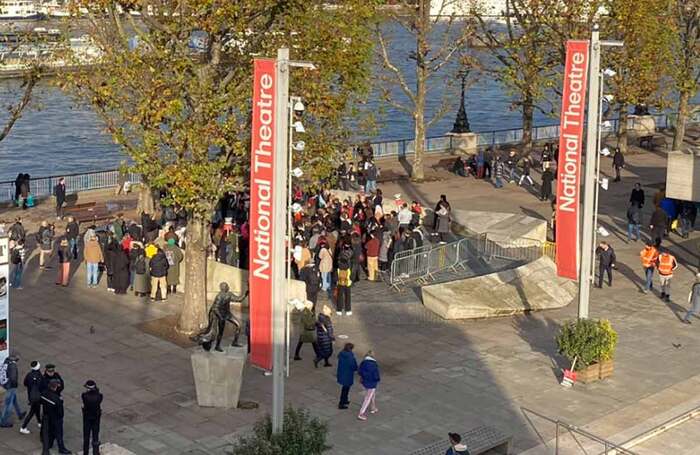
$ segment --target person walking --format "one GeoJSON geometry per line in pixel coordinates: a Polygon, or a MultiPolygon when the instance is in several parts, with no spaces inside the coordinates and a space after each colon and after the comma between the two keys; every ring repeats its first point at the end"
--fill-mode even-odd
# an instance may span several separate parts
{"type": "Polygon", "coordinates": [[[58,181],[54,188],[53,193],[55,197],[56,203],[56,216],[59,220],[63,219],[63,205],[65,204],[66,194],[66,187],[65,180],[62,176],[58,181]]]}
{"type": "Polygon", "coordinates": [[[651,236],[654,241],[655,246],[659,248],[662,242],[668,223],[668,216],[664,210],[659,206],[657,205],[651,217],[649,225],[651,232],[651,236]]]}
{"type": "Polygon", "coordinates": [[[321,312],[318,316],[316,325],[317,347],[317,356],[314,362],[314,366],[318,368],[318,364],[322,359],[324,362],[324,367],[330,367],[329,359],[333,352],[333,343],[335,340],[333,324],[330,316],[332,312],[330,307],[324,305],[321,312]]]}
{"type": "Polygon", "coordinates": [[[101,247],[98,241],[97,236],[93,233],[88,239],[84,246],[84,257],[86,265],[87,277],[87,286],[90,288],[94,288],[98,286],[99,276],[99,264],[104,262],[104,258],[101,247]]]}
{"type": "Polygon", "coordinates": [[[10,285],[13,289],[18,290],[22,289],[22,279],[25,260],[25,255],[24,240],[17,240],[12,247],[10,254],[11,269],[10,278],[10,285]]]}
{"type": "Polygon", "coordinates": [[[613,249],[608,243],[603,241],[599,245],[596,249],[596,253],[599,258],[599,271],[597,287],[602,288],[604,273],[607,273],[608,279],[608,286],[612,286],[612,269],[615,267],[616,259],[615,253],[613,249]]]}
{"type": "Polygon", "coordinates": [[[529,185],[533,185],[533,181],[530,175],[532,164],[531,157],[527,156],[522,159],[522,173],[518,185],[522,186],[524,180],[528,181],[529,185]]]}
{"type": "Polygon", "coordinates": [[[69,454],[73,453],[64,446],[63,427],[64,407],[62,398],[59,391],[60,383],[56,378],[49,381],[45,391],[41,394],[42,414],[41,436],[42,444],[42,455],[49,455],[55,439],[59,449],[59,454],[69,454]]]}
{"type": "Polygon", "coordinates": [[[0,384],[5,390],[4,405],[2,415],[0,415],[0,428],[9,428],[14,425],[9,421],[13,408],[20,421],[25,418],[26,413],[22,411],[17,399],[17,393],[19,373],[17,364],[19,358],[15,353],[8,355],[0,369],[0,384]]]}
{"type": "Polygon", "coordinates": [[[163,250],[168,261],[168,270],[166,280],[167,288],[169,294],[173,294],[177,292],[177,287],[180,280],[180,265],[184,259],[184,255],[181,249],[178,247],[174,238],[169,238],[163,250]]]}
{"type": "Polygon", "coordinates": [[[338,258],[337,283],[336,314],[339,316],[344,314],[348,316],[352,316],[351,304],[352,268],[352,248],[350,244],[345,244],[338,258]]]}
{"type": "Polygon", "coordinates": [[[375,164],[372,160],[365,161],[365,166],[364,173],[366,181],[365,182],[365,193],[369,194],[376,190],[376,184],[378,176],[378,169],[375,164]]]}
{"type": "Polygon", "coordinates": [[[373,352],[369,350],[360,365],[358,371],[362,385],[365,389],[365,397],[357,418],[365,422],[367,419],[366,413],[369,408],[371,414],[373,414],[378,412],[375,401],[376,397],[376,389],[380,381],[380,374],[377,362],[373,356],[373,352]]]}
{"type": "Polygon", "coordinates": [[[378,238],[378,232],[369,233],[369,238],[365,244],[367,263],[368,281],[377,281],[378,277],[379,263],[379,257],[381,244],[378,238]]]}
{"type": "Polygon", "coordinates": [[[661,294],[660,298],[668,302],[670,301],[670,295],[671,281],[673,276],[673,272],[678,266],[678,264],[675,257],[669,253],[667,249],[662,249],[658,257],[657,264],[658,262],[658,271],[660,279],[661,294]]]}
{"type": "Polygon", "coordinates": [[[326,292],[330,295],[331,289],[331,276],[333,269],[333,257],[328,244],[329,243],[323,242],[318,255],[319,261],[318,269],[321,275],[322,286],[322,290],[326,292]]]}
{"type": "Polygon", "coordinates": [[[513,150],[511,150],[506,160],[506,164],[508,168],[509,178],[509,183],[514,183],[516,179],[516,173],[517,163],[516,152],[513,150]]]}
{"type": "Polygon", "coordinates": [[[94,455],[99,455],[99,449],[100,443],[99,438],[101,415],[101,404],[103,400],[103,396],[94,380],[88,380],[84,385],[86,391],[81,394],[82,406],[83,428],[83,455],[88,455],[91,444],[94,455]]]}
{"type": "Polygon", "coordinates": [[[74,260],[78,260],[78,245],[79,229],[79,225],[72,216],[68,216],[68,222],[66,228],[66,239],[68,240],[71,253],[74,260]]]}
{"type": "Polygon", "coordinates": [[[653,289],[653,274],[658,261],[659,253],[657,249],[651,241],[648,241],[644,249],[640,253],[640,257],[645,276],[645,286],[642,292],[646,294],[653,289]]]}
{"type": "Polygon", "coordinates": [[[151,296],[150,294],[151,301],[155,301],[159,289],[160,289],[162,300],[167,300],[167,280],[166,278],[169,266],[166,256],[161,248],[157,247],[157,252],[150,260],[149,265],[151,280],[151,296]]]}
{"type": "Polygon", "coordinates": [[[641,209],[644,205],[645,201],[645,195],[644,191],[641,187],[641,184],[638,182],[634,184],[634,188],[631,192],[629,202],[637,204],[641,209]]]}
{"type": "Polygon", "coordinates": [[[312,302],[314,312],[318,298],[318,295],[321,288],[321,278],[314,262],[309,260],[299,272],[299,279],[305,283],[306,293],[306,299],[312,302]]]}
{"type": "Polygon", "coordinates": [[[498,156],[495,157],[493,165],[494,179],[494,184],[495,188],[502,188],[503,186],[504,168],[504,164],[499,154],[498,156]]]}
{"type": "Polygon", "coordinates": [[[624,168],[625,162],[624,156],[621,152],[619,147],[616,147],[614,153],[612,162],[612,166],[615,172],[615,177],[614,182],[621,182],[620,173],[622,168],[624,168]]]}
{"type": "Polygon", "coordinates": [[[295,351],[294,360],[296,361],[303,360],[300,356],[300,352],[304,343],[311,343],[317,359],[318,357],[318,351],[316,325],[316,318],[313,312],[313,303],[307,300],[301,314],[299,321],[299,337],[295,351]]]}
{"type": "Polygon", "coordinates": [[[543,171],[541,175],[541,184],[540,199],[543,201],[549,201],[551,197],[552,193],[552,183],[554,179],[554,175],[549,167],[546,167],[543,171]]]}
{"type": "Polygon", "coordinates": [[[16,242],[22,241],[24,243],[26,239],[26,231],[23,225],[20,217],[17,217],[12,225],[9,229],[9,239],[16,242]]]}
{"type": "Polygon", "coordinates": [[[64,238],[60,242],[58,250],[58,263],[57,276],[55,284],[57,285],[68,286],[70,275],[70,270],[72,255],[68,240],[64,238]]]}
{"type": "Polygon", "coordinates": [[[358,368],[357,362],[353,352],[354,346],[352,343],[346,343],[343,349],[338,355],[337,371],[336,374],[337,382],[341,387],[341,392],[338,407],[340,409],[347,409],[350,403],[348,398],[350,389],[354,383],[354,375],[358,368]]]}
{"type": "Polygon", "coordinates": [[[630,202],[628,209],[626,214],[628,223],[627,235],[628,241],[632,240],[636,241],[640,239],[641,211],[640,206],[635,202],[630,202]]]}
{"type": "Polygon", "coordinates": [[[40,249],[39,261],[40,269],[45,269],[50,268],[47,263],[52,254],[54,233],[53,226],[51,225],[46,220],[42,222],[37,235],[40,249]]]}
{"type": "Polygon", "coordinates": [[[441,205],[439,210],[436,212],[437,218],[437,231],[439,238],[439,243],[442,244],[446,243],[446,240],[451,233],[451,208],[448,203],[448,205],[441,205]]]}
{"type": "Polygon", "coordinates": [[[30,407],[29,411],[26,415],[20,429],[20,433],[25,434],[30,434],[30,431],[27,427],[32,418],[35,417],[39,426],[41,425],[41,394],[43,383],[43,377],[40,371],[41,366],[38,361],[32,361],[30,365],[31,369],[25,377],[23,383],[27,391],[28,401],[30,407]]]}
{"type": "Polygon", "coordinates": [[[448,433],[448,436],[450,444],[450,448],[446,451],[445,455],[470,455],[468,449],[467,445],[462,442],[461,436],[457,433],[448,433]]]}

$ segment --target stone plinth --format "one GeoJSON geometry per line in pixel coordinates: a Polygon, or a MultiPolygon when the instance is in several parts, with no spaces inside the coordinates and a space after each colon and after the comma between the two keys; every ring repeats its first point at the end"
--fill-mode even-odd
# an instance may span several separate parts
{"type": "Polygon", "coordinates": [[[668,160],[666,182],[666,196],[670,198],[682,200],[700,202],[700,157],[697,153],[681,151],[668,152],[668,160]]]}
{"type": "Polygon", "coordinates": [[[477,153],[478,139],[476,133],[449,133],[448,135],[452,137],[452,153],[460,155],[474,155],[477,153]]]}
{"type": "Polygon", "coordinates": [[[198,348],[191,356],[192,367],[195,383],[198,405],[210,407],[236,408],[238,404],[245,362],[246,362],[247,352],[245,347],[226,347],[224,352],[211,351],[207,352],[198,348]]]}
{"type": "Polygon", "coordinates": [[[517,242],[518,246],[529,246],[528,242],[534,245],[544,243],[547,239],[547,221],[521,214],[491,212],[463,210],[452,210],[453,232],[466,234],[471,233],[481,234],[488,233],[489,240],[499,243],[511,244],[517,242]]]}
{"type": "Polygon", "coordinates": [[[548,257],[543,257],[535,261],[516,268],[481,276],[422,287],[423,304],[429,309],[445,319],[471,319],[504,316],[522,313],[530,311],[560,308],[568,305],[576,297],[577,287],[573,281],[561,278],[556,275],[556,264],[548,257]]]}
{"type": "Polygon", "coordinates": [[[628,115],[628,134],[634,137],[641,137],[654,135],[656,131],[655,120],[653,116],[649,115],[628,115]]]}

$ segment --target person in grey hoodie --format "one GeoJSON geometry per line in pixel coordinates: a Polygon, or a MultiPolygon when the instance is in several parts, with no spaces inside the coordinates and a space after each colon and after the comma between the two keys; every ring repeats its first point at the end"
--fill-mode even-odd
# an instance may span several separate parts
{"type": "Polygon", "coordinates": [[[0,427],[7,428],[14,426],[9,421],[13,408],[20,420],[25,417],[25,413],[22,412],[17,400],[18,376],[18,371],[17,362],[20,358],[12,353],[10,356],[5,359],[4,364],[6,372],[7,381],[2,385],[6,390],[5,394],[3,411],[0,417],[0,427]]]}
{"type": "Polygon", "coordinates": [[[690,318],[694,315],[700,314],[700,273],[697,273],[695,277],[695,281],[691,289],[688,299],[691,306],[686,315],[681,322],[688,324],[692,324],[690,318]]]}

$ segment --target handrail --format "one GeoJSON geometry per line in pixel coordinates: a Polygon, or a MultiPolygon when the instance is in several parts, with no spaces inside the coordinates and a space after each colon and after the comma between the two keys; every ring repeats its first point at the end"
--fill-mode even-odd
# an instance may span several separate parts
{"type": "Polygon", "coordinates": [[[574,425],[569,424],[563,421],[549,417],[525,407],[521,407],[519,408],[529,422],[531,422],[525,413],[529,413],[556,425],[555,448],[555,455],[559,455],[559,427],[563,427],[570,432],[576,433],[580,435],[588,438],[604,446],[604,451],[603,453],[607,455],[611,449],[617,451],[614,453],[620,453],[626,455],[637,455],[637,454],[617,444],[597,436],[574,425]]]}

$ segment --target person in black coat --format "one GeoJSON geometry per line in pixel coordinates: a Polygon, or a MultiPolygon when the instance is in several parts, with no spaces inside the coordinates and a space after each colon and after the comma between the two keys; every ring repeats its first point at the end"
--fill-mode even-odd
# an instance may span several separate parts
{"type": "Polygon", "coordinates": [[[321,286],[321,280],[319,272],[314,261],[308,261],[299,272],[299,279],[305,283],[306,291],[306,298],[313,303],[313,309],[315,312],[315,307],[317,302],[318,296],[321,286]]]}
{"type": "Polygon", "coordinates": [[[112,265],[112,284],[115,294],[125,294],[129,286],[129,268],[130,262],[127,254],[119,245],[117,248],[113,250],[111,265],[112,265]]]}
{"type": "Polygon", "coordinates": [[[151,282],[151,300],[155,301],[159,287],[160,288],[162,300],[166,300],[167,296],[167,283],[166,278],[169,268],[169,264],[166,256],[164,252],[160,247],[157,252],[151,259],[149,263],[151,282]]]}
{"type": "Polygon", "coordinates": [[[103,400],[103,395],[99,390],[94,380],[88,380],[84,386],[87,391],[81,394],[82,404],[83,426],[83,454],[88,455],[90,445],[92,445],[94,455],[99,455],[99,438],[101,414],[101,404],[103,400]]]}
{"type": "Polygon", "coordinates": [[[668,216],[662,208],[657,206],[651,218],[649,223],[651,232],[651,236],[654,241],[657,248],[661,245],[668,223],[668,216]]]}
{"type": "Polygon", "coordinates": [[[331,367],[329,360],[333,353],[333,343],[335,340],[333,324],[330,317],[331,313],[331,308],[324,304],[322,311],[318,316],[316,327],[317,337],[317,356],[314,362],[314,366],[318,368],[318,364],[322,359],[324,362],[324,367],[331,367]]]}
{"type": "Polygon", "coordinates": [[[66,196],[66,189],[65,180],[62,176],[58,181],[57,185],[54,188],[54,195],[56,199],[56,215],[58,219],[63,219],[63,206],[65,202],[66,196]]]}
{"type": "Polygon", "coordinates": [[[15,186],[15,191],[14,195],[13,204],[15,204],[15,206],[18,206],[17,202],[19,199],[21,192],[21,188],[23,180],[23,174],[19,173],[15,180],[14,184],[15,186]]]}
{"type": "Polygon", "coordinates": [[[27,390],[28,400],[30,408],[25,418],[19,431],[24,434],[29,434],[30,432],[27,427],[33,416],[36,416],[37,422],[41,422],[41,395],[43,383],[43,377],[40,371],[41,366],[38,361],[32,361],[30,365],[31,369],[27,374],[23,382],[24,385],[27,390]]]}
{"type": "Polygon", "coordinates": [[[625,163],[624,155],[620,151],[619,147],[616,147],[615,152],[613,156],[613,160],[612,165],[615,171],[615,177],[614,181],[617,182],[621,181],[620,174],[620,170],[624,167],[625,163]]]}
{"type": "Polygon", "coordinates": [[[114,289],[113,279],[114,269],[114,260],[118,250],[122,249],[115,241],[114,243],[113,237],[111,232],[107,232],[106,241],[103,254],[105,270],[107,275],[107,290],[113,293],[114,289]]]}
{"type": "Polygon", "coordinates": [[[636,203],[639,208],[643,208],[645,201],[645,194],[643,189],[641,189],[641,183],[635,183],[632,192],[631,191],[629,202],[636,203]]]}
{"type": "Polygon", "coordinates": [[[41,395],[41,401],[43,413],[41,429],[42,451],[42,455],[49,455],[55,439],[59,449],[59,454],[69,454],[73,453],[64,446],[63,427],[64,409],[63,400],[58,390],[60,383],[58,380],[50,380],[48,387],[41,395]]]}
{"type": "Polygon", "coordinates": [[[596,249],[596,253],[599,258],[599,271],[597,287],[602,289],[603,278],[603,274],[607,272],[608,278],[608,285],[612,287],[612,269],[615,267],[616,259],[615,253],[613,249],[608,243],[603,241],[599,245],[596,249]]]}
{"type": "Polygon", "coordinates": [[[541,193],[540,197],[542,201],[546,201],[550,199],[552,194],[552,182],[554,179],[554,175],[548,166],[542,173],[541,178],[542,182],[541,187],[541,193]]]}
{"type": "Polygon", "coordinates": [[[58,381],[58,386],[57,393],[60,395],[64,389],[65,385],[64,381],[59,373],[55,369],[55,365],[51,364],[47,364],[44,371],[43,378],[42,387],[42,391],[47,390],[49,385],[50,381],[54,380],[58,381]]]}

